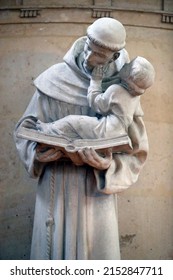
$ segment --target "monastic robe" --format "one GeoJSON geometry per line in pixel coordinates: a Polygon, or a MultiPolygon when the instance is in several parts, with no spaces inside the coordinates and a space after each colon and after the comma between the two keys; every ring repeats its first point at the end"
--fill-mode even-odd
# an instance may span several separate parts
{"type": "MultiPolygon", "coordinates": [[[[86,36],[77,40],[65,56],[63,62],[53,66],[40,75],[35,81],[36,91],[22,118],[18,123],[15,130],[15,138],[16,144],[20,157],[24,164],[26,169],[31,176],[39,179],[37,191],[31,253],[31,259],[91,259],[95,260],[104,259],[120,259],[117,217],[117,212],[116,193],[127,188],[136,181],[147,156],[148,145],[145,127],[142,118],[142,112],[140,106],[136,112],[132,123],[128,131],[133,146],[133,150],[132,154],[115,154],[108,170],[102,171],[97,170],[87,165],[77,166],[68,159],[62,159],[48,163],[41,163],[36,160],[36,147],[37,143],[22,139],[16,138],[16,132],[20,126],[30,127],[39,119],[44,122],[51,122],[71,114],[86,115],[91,116],[95,114],[90,109],[88,105],[86,96],[89,83],[89,77],[82,68],[78,59],[79,55],[83,50],[86,36]]],[[[126,50],[122,50],[120,57],[116,62],[116,69],[119,70],[127,60],[126,50]]],[[[103,87],[107,88],[114,81],[114,76],[104,79],[103,87]]]]}

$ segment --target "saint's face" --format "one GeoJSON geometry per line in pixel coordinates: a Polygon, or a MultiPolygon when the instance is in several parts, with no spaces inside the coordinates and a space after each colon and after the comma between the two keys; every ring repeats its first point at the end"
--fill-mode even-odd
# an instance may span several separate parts
{"type": "Polygon", "coordinates": [[[113,57],[114,53],[114,52],[96,45],[88,39],[87,38],[84,48],[84,68],[89,72],[90,72],[94,69],[93,68],[99,65],[105,65],[111,61],[113,57]]]}

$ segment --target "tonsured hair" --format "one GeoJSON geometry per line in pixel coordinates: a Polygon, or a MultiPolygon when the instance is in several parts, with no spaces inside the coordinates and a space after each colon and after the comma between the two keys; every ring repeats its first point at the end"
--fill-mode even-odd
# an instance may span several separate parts
{"type": "Polygon", "coordinates": [[[109,50],[113,52],[117,52],[120,50],[118,49],[114,49],[109,46],[109,44],[104,44],[97,40],[87,33],[87,37],[89,38],[91,42],[98,46],[103,48],[107,50],[109,50]]]}

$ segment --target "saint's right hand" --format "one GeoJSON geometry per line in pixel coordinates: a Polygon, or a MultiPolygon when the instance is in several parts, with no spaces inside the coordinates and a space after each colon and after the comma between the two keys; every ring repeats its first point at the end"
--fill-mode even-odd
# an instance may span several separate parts
{"type": "Polygon", "coordinates": [[[50,146],[43,144],[37,144],[36,149],[36,160],[40,161],[41,162],[48,162],[55,161],[59,159],[63,156],[63,153],[55,147],[54,146],[50,146]]]}

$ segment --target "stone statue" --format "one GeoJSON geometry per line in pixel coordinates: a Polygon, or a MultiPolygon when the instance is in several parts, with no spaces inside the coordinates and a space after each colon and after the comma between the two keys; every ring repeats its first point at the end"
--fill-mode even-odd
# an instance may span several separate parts
{"type": "Polygon", "coordinates": [[[139,107],[140,97],[145,91],[149,87],[154,83],[155,72],[153,67],[149,61],[142,57],[137,57],[130,62],[125,64],[117,75],[117,84],[112,85],[104,92],[102,92],[101,84],[104,71],[102,66],[94,68],[94,69],[91,75],[90,85],[88,91],[87,99],[90,106],[100,116],[96,117],[93,117],[77,115],[69,115],[57,121],[49,123],[45,123],[38,120],[36,124],[36,129],[48,134],[55,135],[61,135],[70,138],[95,139],[117,137],[128,134],[128,129],[133,121],[133,117],[137,108],[139,107]]]}
{"type": "Polygon", "coordinates": [[[26,169],[31,176],[38,179],[31,251],[31,259],[78,259],[99,260],[120,259],[117,213],[117,207],[116,194],[126,189],[137,181],[140,171],[146,160],[148,149],[148,142],[145,127],[142,119],[143,113],[139,102],[128,130],[128,135],[131,140],[133,150],[131,154],[112,154],[110,150],[103,156],[99,155],[94,149],[81,149],[78,153],[78,160],[70,151],[68,157],[64,158],[61,151],[48,146],[20,138],[16,136],[21,126],[29,128],[35,127],[38,120],[47,123],[54,122],[69,115],[80,115],[92,117],[97,115],[88,104],[87,96],[92,70],[99,65],[104,66],[105,71],[102,83],[103,91],[116,82],[118,73],[125,63],[129,62],[128,52],[124,49],[126,36],[125,27],[118,21],[111,18],[100,18],[88,27],[86,36],[78,39],[64,57],[63,62],[52,66],[38,77],[35,81],[36,91],[23,116],[19,121],[16,126],[14,135],[17,149],[26,169]]]}

